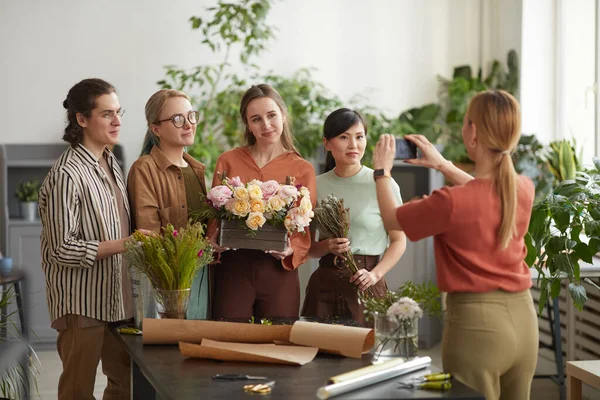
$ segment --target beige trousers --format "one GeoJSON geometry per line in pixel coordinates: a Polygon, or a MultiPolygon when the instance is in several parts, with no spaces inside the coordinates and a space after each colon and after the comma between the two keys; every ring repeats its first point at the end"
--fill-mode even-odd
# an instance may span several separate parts
{"type": "Polygon", "coordinates": [[[97,369],[100,360],[102,360],[102,369],[108,381],[103,397],[104,400],[130,400],[130,362],[128,354],[110,331],[108,322],[83,328],[78,315],[67,315],[67,328],[58,330],[57,349],[63,365],[63,371],[59,379],[58,400],[94,400],[93,394],[97,369]]]}
{"type": "Polygon", "coordinates": [[[444,371],[450,373],[458,380],[484,394],[487,400],[526,400],[530,398],[531,385],[537,362],[539,344],[538,337],[538,320],[529,290],[515,293],[500,291],[486,293],[449,293],[447,297],[447,307],[442,346],[442,358],[444,371]]]}

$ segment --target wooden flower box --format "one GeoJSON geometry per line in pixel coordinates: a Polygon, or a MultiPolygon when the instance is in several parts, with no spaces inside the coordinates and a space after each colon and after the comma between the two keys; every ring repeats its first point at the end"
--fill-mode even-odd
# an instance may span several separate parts
{"type": "Polygon", "coordinates": [[[219,246],[226,247],[233,249],[248,249],[263,250],[285,251],[287,244],[287,232],[284,226],[275,226],[267,224],[255,231],[256,234],[253,236],[246,227],[244,221],[238,220],[226,221],[228,220],[221,220],[219,236],[219,246]]]}

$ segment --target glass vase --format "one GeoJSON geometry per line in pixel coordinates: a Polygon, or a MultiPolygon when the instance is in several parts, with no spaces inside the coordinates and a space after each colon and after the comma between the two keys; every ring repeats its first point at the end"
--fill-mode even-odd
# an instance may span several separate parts
{"type": "Polygon", "coordinates": [[[373,349],[373,362],[383,362],[391,359],[400,357],[409,360],[418,356],[418,318],[414,318],[406,320],[401,320],[394,317],[390,318],[385,314],[374,312],[375,345],[373,349]]]}
{"type": "Polygon", "coordinates": [[[191,292],[191,288],[175,290],[167,290],[155,289],[156,309],[161,319],[169,318],[170,319],[185,319],[191,292]]]}

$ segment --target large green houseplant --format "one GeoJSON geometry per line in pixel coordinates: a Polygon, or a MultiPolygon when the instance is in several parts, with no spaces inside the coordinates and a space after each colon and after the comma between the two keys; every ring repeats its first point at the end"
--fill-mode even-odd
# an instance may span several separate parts
{"type": "MultiPolygon", "coordinates": [[[[594,158],[594,168],[586,172],[580,171],[574,172],[571,179],[565,179],[557,183],[551,193],[534,205],[526,241],[528,253],[526,261],[529,266],[535,268],[538,274],[538,286],[540,290],[539,311],[543,310],[549,297],[554,298],[560,294],[563,280],[567,282],[569,292],[577,308],[581,310],[587,299],[586,289],[581,283],[584,281],[600,289],[592,280],[580,277],[580,262],[593,263],[592,257],[600,250],[600,159],[594,158]]],[[[563,171],[570,170],[563,162],[560,167],[563,171]]]]}
{"type": "Polygon", "coordinates": [[[211,173],[217,158],[222,152],[242,143],[244,130],[239,115],[239,103],[243,94],[251,84],[268,83],[276,88],[286,103],[300,154],[309,158],[321,143],[321,127],[325,115],[340,106],[341,102],[322,85],[312,78],[312,71],[307,68],[300,69],[288,76],[284,76],[264,71],[252,62],[255,57],[261,55],[275,35],[274,28],[265,22],[273,0],[240,0],[236,2],[219,1],[217,5],[206,9],[206,18],[194,16],[190,18],[192,29],[200,31],[203,39],[201,43],[224,57],[215,65],[200,65],[187,70],[172,65],[166,67],[166,77],[157,83],[163,88],[174,88],[186,91],[191,97],[193,106],[198,109],[201,115],[195,142],[188,150],[191,155],[205,163],[211,173]],[[231,64],[232,54],[237,54],[237,63],[243,68],[234,68],[231,64]],[[241,70],[244,74],[237,74],[235,70],[241,70]]]}
{"type": "Polygon", "coordinates": [[[491,69],[488,75],[483,78],[481,67],[476,75],[473,75],[471,67],[466,65],[454,68],[453,77],[449,79],[439,76],[439,102],[441,109],[442,126],[443,130],[439,138],[439,142],[444,145],[443,153],[446,158],[456,163],[471,163],[463,144],[461,131],[464,117],[470,100],[476,94],[487,89],[504,89],[517,97],[519,86],[519,63],[516,51],[510,50],[507,56],[507,63],[505,68],[497,59],[493,61],[491,69]]]}

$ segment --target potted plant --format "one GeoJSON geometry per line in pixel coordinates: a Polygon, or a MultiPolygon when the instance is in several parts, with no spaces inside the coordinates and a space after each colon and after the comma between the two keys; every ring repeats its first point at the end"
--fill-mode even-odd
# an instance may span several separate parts
{"type": "Polygon", "coordinates": [[[30,221],[35,221],[38,217],[38,194],[40,187],[39,183],[36,179],[31,181],[21,181],[15,194],[20,202],[20,206],[21,218],[30,221]]]}
{"type": "Polygon", "coordinates": [[[157,310],[161,318],[170,318],[185,319],[193,278],[199,269],[209,264],[213,259],[213,250],[204,234],[203,226],[199,223],[193,223],[184,228],[177,230],[170,224],[163,230],[162,235],[156,234],[147,236],[138,231],[134,232],[125,244],[126,251],[124,255],[133,269],[147,276],[154,290],[157,310]]]}
{"type": "MultiPolygon", "coordinates": [[[[567,287],[576,307],[581,310],[587,299],[585,287],[581,284],[582,280],[599,289],[600,289],[591,279],[580,279],[580,260],[592,263],[592,258],[600,249],[600,158],[593,158],[595,168],[586,172],[580,171],[571,173],[572,158],[566,158],[566,162],[558,162],[556,171],[562,171],[560,177],[572,176],[573,178],[559,181],[554,189],[541,201],[534,205],[530,221],[528,233],[525,238],[528,251],[526,261],[529,266],[537,269],[540,293],[539,304],[539,312],[542,312],[549,297],[554,298],[560,294],[563,281],[568,281],[567,287]]],[[[570,152],[563,149],[561,153],[565,160],[565,154],[570,152]]]]}

